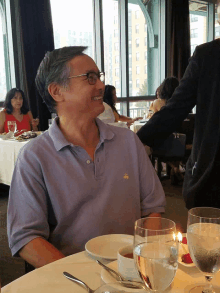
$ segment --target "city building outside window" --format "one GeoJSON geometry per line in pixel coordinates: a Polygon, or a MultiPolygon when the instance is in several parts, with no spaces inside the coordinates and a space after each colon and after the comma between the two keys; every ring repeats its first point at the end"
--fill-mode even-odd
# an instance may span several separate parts
{"type": "Polygon", "coordinates": [[[191,38],[197,38],[198,36],[198,28],[194,29],[191,29],[191,38]]]}
{"type": "Polygon", "coordinates": [[[138,23],[135,27],[136,34],[140,33],[139,32],[139,25],[138,23]]]}
{"type": "Polygon", "coordinates": [[[119,55],[118,55],[116,56],[115,57],[115,63],[117,63],[118,65],[119,61],[119,55]]]}
{"type": "Polygon", "coordinates": [[[118,77],[119,77],[119,68],[115,68],[115,76],[118,77]]]}
{"type": "Polygon", "coordinates": [[[139,88],[140,86],[140,80],[138,79],[136,79],[136,87],[139,88]]]}
{"type": "Polygon", "coordinates": [[[139,75],[140,73],[140,67],[138,66],[136,66],[136,74],[139,75]]]}
{"type": "Polygon", "coordinates": [[[138,51],[136,54],[136,61],[139,61],[140,57],[140,53],[138,51]]]}
{"type": "Polygon", "coordinates": [[[136,47],[139,47],[140,41],[140,39],[138,37],[136,40],[136,47]]]}
{"type": "Polygon", "coordinates": [[[135,13],[135,18],[138,19],[139,17],[139,13],[140,15],[139,10],[136,10],[135,13]]]}

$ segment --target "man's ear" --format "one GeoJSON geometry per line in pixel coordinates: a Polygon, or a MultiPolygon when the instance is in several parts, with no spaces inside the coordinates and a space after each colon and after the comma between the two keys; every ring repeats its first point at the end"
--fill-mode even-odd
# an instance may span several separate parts
{"type": "Polygon", "coordinates": [[[56,83],[51,83],[48,87],[48,91],[53,98],[56,102],[60,102],[64,100],[63,99],[62,90],[60,85],[56,83]]]}

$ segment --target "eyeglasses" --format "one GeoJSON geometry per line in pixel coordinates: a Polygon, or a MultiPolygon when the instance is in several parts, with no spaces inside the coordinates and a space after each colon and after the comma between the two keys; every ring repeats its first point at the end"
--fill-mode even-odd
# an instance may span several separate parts
{"type": "Polygon", "coordinates": [[[79,75],[73,76],[68,77],[68,79],[74,78],[77,77],[86,76],[88,81],[90,85],[92,85],[96,84],[97,80],[100,79],[100,81],[104,83],[105,81],[105,73],[103,72],[95,73],[97,72],[87,72],[89,73],[79,75]]]}

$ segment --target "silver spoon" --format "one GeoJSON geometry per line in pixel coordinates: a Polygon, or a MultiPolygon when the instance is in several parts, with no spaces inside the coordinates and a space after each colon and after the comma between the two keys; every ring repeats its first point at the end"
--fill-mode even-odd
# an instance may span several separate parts
{"type": "Polygon", "coordinates": [[[113,276],[116,280],[121,282],[125,282],[127,285],[124,284],[125,287],[136,288],[136,289],[145,288],[143,283],[138,281],[133,281],[126,279],[123,277],[117,272],[105,265],[101,262],[98,260],[95,261],[100,265],[113,276]]]}
{"type": "Polygon", "coordinates": [[[105,265],[101,262],[98,260],[95,261],[100,265],[107,271],[118,281],[128,281],[124,278],[117,272],[105,265]]]}
{"type": "Polygon", "coordinates": [[[93,290],[85,283],[81,280],[80,280],[67,272],[63,272],[64,276],[70,280],[74,282],[79,283],[79,284],[84,286],[88,292],[89,293],[93,293],[96,291],[94,290],[93,290]]]}

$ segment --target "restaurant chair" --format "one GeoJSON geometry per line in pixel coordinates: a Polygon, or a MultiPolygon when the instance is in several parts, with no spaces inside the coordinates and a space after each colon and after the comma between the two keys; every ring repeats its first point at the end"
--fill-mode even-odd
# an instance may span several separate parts
{"type": "Polygon", "coordinates": [[[180,161],[184,169],[186,164],[186,163],[191,153],[193,141],[194,128],[195,124],[195,120],[196,114],[192,113],[190,113],[187,117],[182,123],[180,127],[176,130],[177,133],[181,133],[186,135],[186,139],[185,154],[183,157],[168,157],[160,156],[156,155],[156,157],[152,151],[151,157],[151,161],[153,165],[157,171],[157,174],[160,180],[170,178],[171,171],[171,167],[169,166],[168,162],[175,162],[180,161]],[[162,163],[166,163],[166,172],[167,173],[163,174],[162,169],[162,163]]]}
{"type": "Polygon", "coordinates": [[[25,261],[25,274],[30,272],[36,269],[32,266],[32,265],[25,261]]]}

